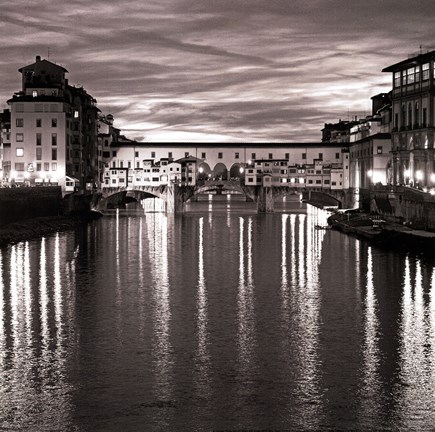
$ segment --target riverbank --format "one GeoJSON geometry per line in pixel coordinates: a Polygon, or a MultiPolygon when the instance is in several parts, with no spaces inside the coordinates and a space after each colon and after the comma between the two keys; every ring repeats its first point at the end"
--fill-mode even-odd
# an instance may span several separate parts
{"type": "Polygon", "coordinates": [[[69,216],[51,216],[28,219],[8,224],[4,226],[0,227],[0,248],[23,241],[35,239],[52,233],[70,230],[94,220],[102,216],[94,212],[87,212],[85,213],[79,213],[69,216]]]}
{"type": "Polygon", "coordinates": [[[357,210],[335,213],[328,218],[328,223],[334,229],[350,235],[353,235],[383,247],[392,248],[399,250],[411,250],[430,251],[435,253],[435,233],[429,231],[414,229],[409,226],[384,220],[377,216],[369,215],[357,210]]]}

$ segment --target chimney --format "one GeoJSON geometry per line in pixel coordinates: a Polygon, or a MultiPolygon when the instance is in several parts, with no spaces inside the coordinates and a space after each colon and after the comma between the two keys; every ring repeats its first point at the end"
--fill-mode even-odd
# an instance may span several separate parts
{"type": "Polygon", "coordinates": [[[41,61],[41,57],[39,56],[40,55],[36,56],[36,62],[37,62],[41,61]]]}

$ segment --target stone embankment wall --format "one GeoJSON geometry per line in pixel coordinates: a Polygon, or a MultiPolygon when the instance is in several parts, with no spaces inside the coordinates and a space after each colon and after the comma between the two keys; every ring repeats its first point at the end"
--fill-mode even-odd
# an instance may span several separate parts
{"type": "Polygon", "coordinates": [[[372,192],[371,199],[371,211],[379,214],[386,219],[393,219],[397,222],[402,222],[419,229],[435,231],[435,197],[418,190],[406,187],[398,187],[394,189],[376,189],[372,192]]]}
{"type": "Polygon", "coordinates": [[[15,222],[39,217],[56,216],[62,213],[61,203],[62,199],[61,187],[24,188],[0,188],[0,226],[15,222]]]}

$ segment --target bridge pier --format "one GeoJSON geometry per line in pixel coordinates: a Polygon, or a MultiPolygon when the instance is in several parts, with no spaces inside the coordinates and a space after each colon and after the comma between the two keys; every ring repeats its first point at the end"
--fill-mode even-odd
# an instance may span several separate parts
{"type": "Polygon", "coordinates": [[[274,213],[274,197],[273,188],[269,187],[261,187],[256,196],[257,200],[257,213],[274,213]]]}

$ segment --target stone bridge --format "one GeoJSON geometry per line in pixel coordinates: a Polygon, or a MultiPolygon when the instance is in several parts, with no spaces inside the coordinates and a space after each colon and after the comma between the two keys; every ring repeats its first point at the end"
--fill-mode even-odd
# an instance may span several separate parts
{"type": "Polygon", "coordinates": [[[155,186],[134,186],[122,188],[104,188],[94,203],[93,210],[101,211],[106,209],[119,207],[129,202],[158,197],[166,202],[166,213],[177,213],[183,211],[185,203],[199,194],[210,193],[221,194],[225,192],[245,195],[248,201],[256,201],[258,213],[269,213],[274,211],[274,201],[287,195],[301,194],[306,202],[319,206],[336,206],[341,207],[345,197],[343,191],[309,189],[287,186],[274,187],[252,186],[246,186],[239,180],[206,180],[194,186],[182,186],[175,184],[155,186]]]}

